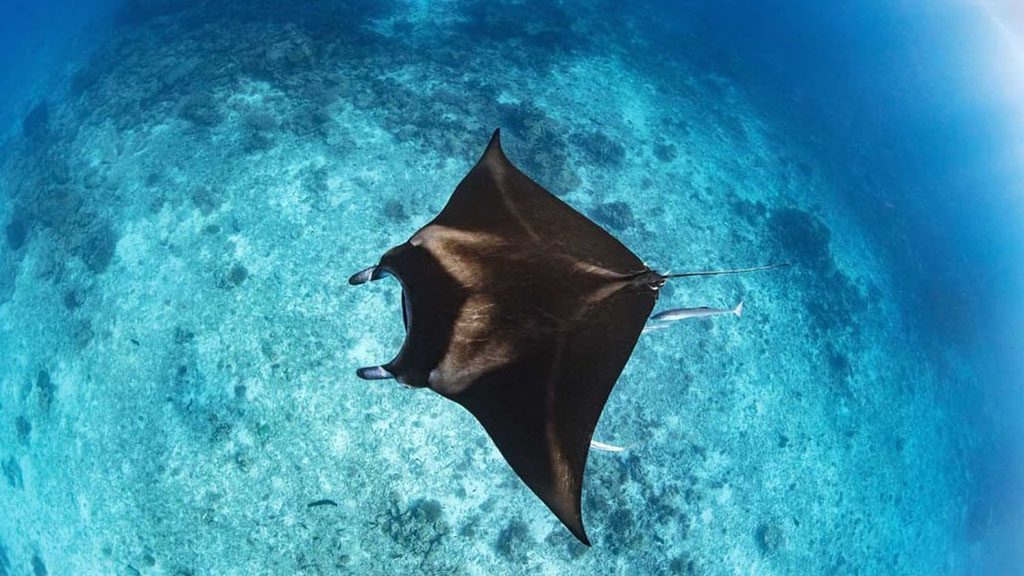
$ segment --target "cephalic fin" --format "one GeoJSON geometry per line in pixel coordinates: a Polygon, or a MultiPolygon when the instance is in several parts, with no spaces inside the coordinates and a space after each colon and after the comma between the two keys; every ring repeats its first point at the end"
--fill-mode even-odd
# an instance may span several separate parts
{"type": "Polygon", "coordinates": [[[357,370],[357,375],[364,380],[382,380],[394,378],[394,375],[381,366],[373,366],[371,367],[362,367],[357,370]]]}
{"type": "Polygon", "coordinates": [[[358,285],[371,281],[378,280],[386,274],[377,266],[372,266],[358,272],[350,277],[348,281],[349,285],[358,285]]]}

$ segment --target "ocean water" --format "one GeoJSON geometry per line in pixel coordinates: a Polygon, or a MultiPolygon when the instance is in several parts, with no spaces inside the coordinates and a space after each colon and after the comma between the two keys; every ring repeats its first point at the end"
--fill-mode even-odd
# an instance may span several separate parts
{"type": "Polygon", "coordinates": [[[705,2],[389,0],[192,0],[5,0],[0,5],[0,518],[0,575],[415,574],[1024,575],[1024,185],[1024,13],[1011,2],[705,2]],[[399,286],[392,280],[352,289],[345,280],[434,217],[499,125],[508,157],[534,179],[613,233],[655,269],[678,272],[789,261],[793,267],[756,274],[675,280],[664,289],[657,308],[746,305],[744,316],[684,322],[642,336],[603,413],[594,438],[626,449],[589,455],[582,510],[593,547],[580,545],[513,473],[470,413],[428,391],[357,379],[355,368],[390,360],[403,340],[399,286]]]}

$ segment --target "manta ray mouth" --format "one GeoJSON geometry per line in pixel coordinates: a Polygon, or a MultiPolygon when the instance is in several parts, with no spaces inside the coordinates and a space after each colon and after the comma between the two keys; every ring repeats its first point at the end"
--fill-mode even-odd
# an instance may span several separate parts
{"type": "Polygon", "coordinates": [[[403,324],[407,335],[412,320],[411,316],[412,312],[412,308],[408,293],[408,292],[403,285],[401,296],[403,324]]]}
{"type": "Polygon", "coordinates": [[[358,285],[381,279],[387,276],[392,276],[398,280],[401,291],[402,316],[404,332],[402,344],[392,360],[386,364],[359,368],[356,373],[361,379],[372,380],[390,379],[396,377],[391,368],[406,349],[408,345],[408,337],[412,316],[412,306],[406,285],[394,271],[381,265],[375,265],[362,270],[352,275],[347,282],[351,285],[358,285]]]}
{"type": "Polygon", "coordinates": [[[400,289],[401,314],[403,325],[403,338],[398,350],[391,361],[383,365],[385,368],[389,368],[395,364],[409,345],[409,336],[412,319],[412,304],[409,287],[405,281],[397,274],[395,270],[382,266],[380,266],[381,276],[391,276],[398,282],[400,289]]]}
{"type": "Polygon", "coordinates": [[[398,350],[390,361],[382,365],[381,369],[387,372],[389,376],[394,378],[404,385],[412,387],[424,387],[426,383],[414,382],[398,367],[402,358],[411,349],[410,335],[413,319],[413,305],[409,286],[395,270],[386,266],[378,266],[379,277],[390,276],[397,281],[400,287],[401,313],[403,324],[403,338],[398,350]]]}

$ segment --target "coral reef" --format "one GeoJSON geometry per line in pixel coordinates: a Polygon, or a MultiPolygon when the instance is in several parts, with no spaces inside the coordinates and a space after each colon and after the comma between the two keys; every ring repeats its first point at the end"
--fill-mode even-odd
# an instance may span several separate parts
{"type": "Polygon", "coordinates": [[[25,244],[28,234],[28,228],[25,222],[19,216],[14,216],[5,228],[7,242],[10,249],[15,251],[20,249],[25,244]]]}
{"type": "Polygon", "coordinates": [[[22,470],[20,464],[14,456],[10,456],[4,461],[2,466],[3,472],[9,486],[15,489],[22,489],[24,484],[22,470]]]}
{"type": "Polygon", "coordinates": [[[7,551],[2,541],[0,541],[0,576],[10,576],[11,572],[11,566],[7,551]]]}
{"type": "Polygon", "coordinates": [[[530,536],[527,525],[520,518],[515,518],[502,528],[494,544],[495,550],[503,557],[508,560],[518,563],[522,563],[526,559],[528,551],[535,544],[530,536]]]}
{"type": "Polygon", "coordinates": [[[25,137],[30,140],[41,139],[46,136],[49,128],[49,106],[46,101],[42,101],[33,107],[24,120],[22,124],[22,132],[25,137]]]}

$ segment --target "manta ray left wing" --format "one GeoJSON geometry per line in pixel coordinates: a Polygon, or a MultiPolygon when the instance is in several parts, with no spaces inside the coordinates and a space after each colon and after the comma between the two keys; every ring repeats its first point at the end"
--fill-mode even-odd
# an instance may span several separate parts
{"type": "Polygon", "coordinates": [[[590,440],[607,399],[635,345],[665,277],[651,270],[610,234],[529,179],[505,158],[497,130],[482,158],[459,185],[441,214],[404,243],[387,252],[376,266],[354,275],[349,282],[360,283],[390,273],[401,281],[407,337],[396,358],[383,366],[361,369],[360,376],[372,379],[391,376],[411,386],[426,386],[467,408],[479,421],[512,468],[579,540],[589,545],[581,517],[582,482],[590,440]]]}

